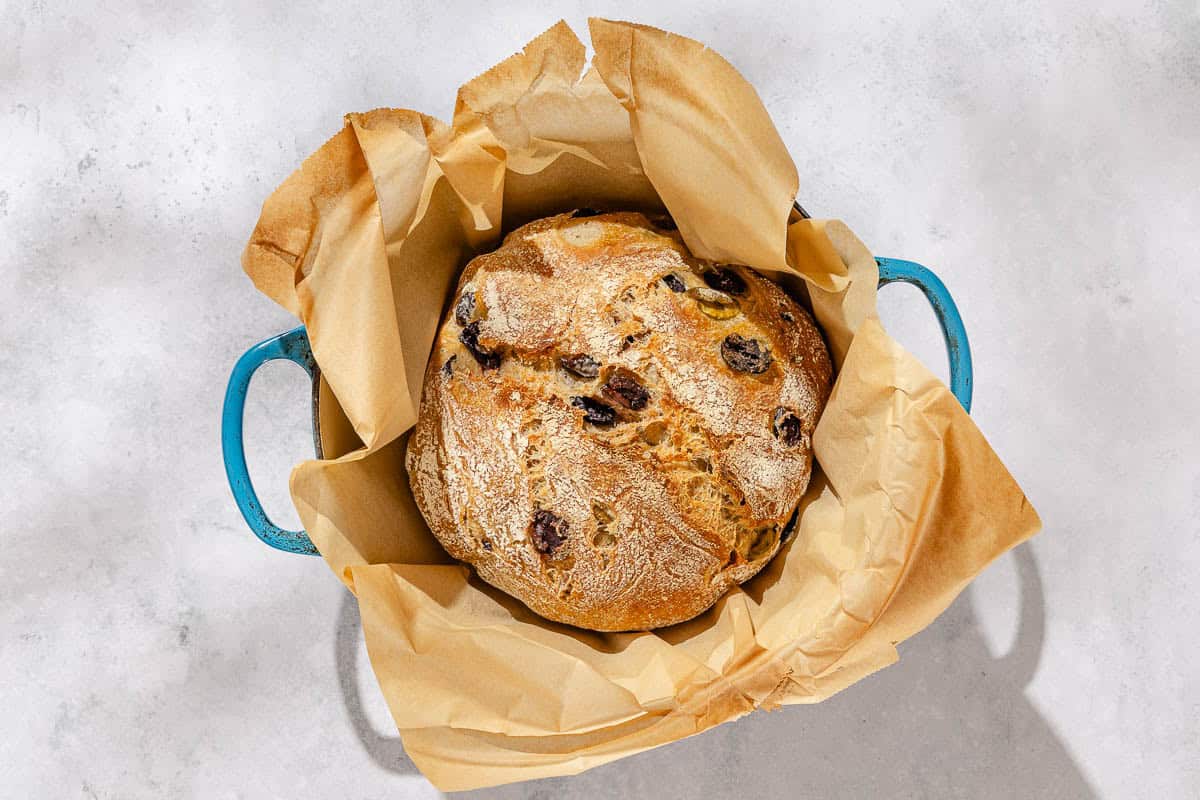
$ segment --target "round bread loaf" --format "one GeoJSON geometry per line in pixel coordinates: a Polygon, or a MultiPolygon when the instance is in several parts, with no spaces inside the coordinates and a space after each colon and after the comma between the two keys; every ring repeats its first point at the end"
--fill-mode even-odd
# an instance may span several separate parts
{"type": "Polygon", "coordinates": [[[532,222],[508,234],[500,248],[470,261],[431,352],[419,417],[405,456],[413,495],[433,533],[453,557],[471,564],[481,577],[548,619],[601,631],[650,629],[688,620],[711,606],[728,588],[752,577],[772,558],[810,480],[811,435],[830,391],[832,367],[823,339],[808,313],[773,283],[746,267],[707,262],[692,256],[668,219],[656,225],[639,213],[598,213],[585,209],[532,222]]]}

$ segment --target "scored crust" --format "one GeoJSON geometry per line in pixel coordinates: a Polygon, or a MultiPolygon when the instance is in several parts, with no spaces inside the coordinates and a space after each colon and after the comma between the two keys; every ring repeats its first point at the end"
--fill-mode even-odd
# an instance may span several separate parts
{"type": "Polygon", "coordinates": [[[405,457],[414,497],[433,533],[453,557],[471,564],[482,579],[517,598],[547,619],[601,631],[652,629],[690,619],[711,606],[729,588],[752,577],[771,559],[810,479],[812,431],[829,395],[832,369],[824,341],[808,313],[771,281],[744,266],[717,264],[693,257],[670,222],[627,212],[600,214],[584,210],[538,220],[509,233],[500,248],[469,262],[433,346],[417,424],[405,457]]]}

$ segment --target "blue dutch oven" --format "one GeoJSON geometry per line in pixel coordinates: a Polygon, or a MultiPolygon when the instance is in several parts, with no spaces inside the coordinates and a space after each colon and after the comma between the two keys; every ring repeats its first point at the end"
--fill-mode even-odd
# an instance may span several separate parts
{"type": "MultiPolygon", "coordinates": [[[[265,513],[250,480],[244,451],[243,430],[244,407],[251,378],[259,367],[271,360],[289,360],[303,367],[312,380],[312,415],[314,446],[318,458],[337,457],[356,448],[357,439],[349,422],[323,380],[312,353],[305,328],[301,326],[254,345],[241,356],[233,368],[225,396],[222,417],[222,445],[225,469],[236,502],[249,527],[267,545],[287,552],[314,555],[318,552],[305,532],[285,530],[274,524],[265,513]]],[[[877,258],[880,286],[896,282],[910,283],[920,289],[931,304],[941,327],[949,358],[951,391],[966,410],[970,412],[973,384],[972,361],[966,332],[956,305],[944,284],[932,271],[917,263],[899,259],[877,258]]],[[[797,203],[796,210],[804,217],[809,217],[797,203]]]]}

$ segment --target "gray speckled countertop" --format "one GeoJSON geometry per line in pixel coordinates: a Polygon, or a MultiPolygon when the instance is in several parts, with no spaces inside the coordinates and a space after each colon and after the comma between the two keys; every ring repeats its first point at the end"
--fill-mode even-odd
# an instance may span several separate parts
{"type": "MultiPolygon", "coordinates": [[[[638,19],[711,43],[757,86],[800,168],[802,202],[817,216],[841,216],[878,254],[914,258],[940,271],[967,320],[977,366],[975,417],[1044,518],[1044,533],[988,570],[936,624],[901,648],[902,662],[821,705],[765,713],[583,775],[478,793],[498,797],[1194,797],[1200,794],[1200,439],[1200,268],[1200,11],[1195,3],[922,3],[783,8],[783,3],[660,3],[638,19]]],[[[271,552],[249,535],[228,494],[218,448],[218,411],[230,365],[247,345],[294,324],[242,276],[238,256],[266,194],[339,126],[342,112],[396,104],[449,118],[457,85],[513,51],[562,15],[585,36],[585,14],[578,3],[473,11],[474,3],[110,3],[71,13],[60,4],[16,0],[0,7],[0,503],[0,795],[50,798],[433,797],[396,742],[365,662],[354,605],[321,561],[271,552]]],[[[270,511],[293,524],[285,476],[308,449],[305,378],[290,365],[271,365],[253,386],[248,419],[251,465],[270,511]]],[[[881,312],[892,333],[945,374],[936,324],[911,288],[886,289],[881,312]]],[[[603,1],[585,10],[617,18],[637,13],[603,1]]]]}

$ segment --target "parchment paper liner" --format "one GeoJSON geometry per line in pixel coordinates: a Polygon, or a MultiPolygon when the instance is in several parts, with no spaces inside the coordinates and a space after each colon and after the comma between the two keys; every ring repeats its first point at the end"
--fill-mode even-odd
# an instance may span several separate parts
{"type": "Polygon", "coordinates": [[[505,61],[461,87],[452,126],[413,111],[386,109],[346,116],[346,125],[269,197],[242,261],[258,288],[303,319],[323,374],[363,445],[334,459],[304,462],[292,474],[291,489],[301,520],[330,566],[358,597],[370,659],[410,757],[439,789],[459,790],[581,770],[705,730],[761,707],[817,702],[897,659],[894,645],[927,625],[991,560],[1037,531],[1041,523],[1019,488],[947,388],[882,330],[875,313],[877,268],[867,248],[839,221],[792,220],[790,206],[799,186],[795,168],[755,90],[725,60],[696,41],[643,26],[592,18],[593,65],[585,70],[585,47],[561,21],[505,61]],[[451,562],[428,531],[409,494],[402,459],[406,431],[413,425],[431,342],[459,270],[473,253],[495,246],[501,233],[531,219],[579,206],[670,211],[690,248],[701,257],[752,265],[807,297],[831,347],[838,373],[835,389],[813,438],[818,465],[794,539],[763,573],[692,622],[653,632],[601,635],[547,622],[451,562]]]}

